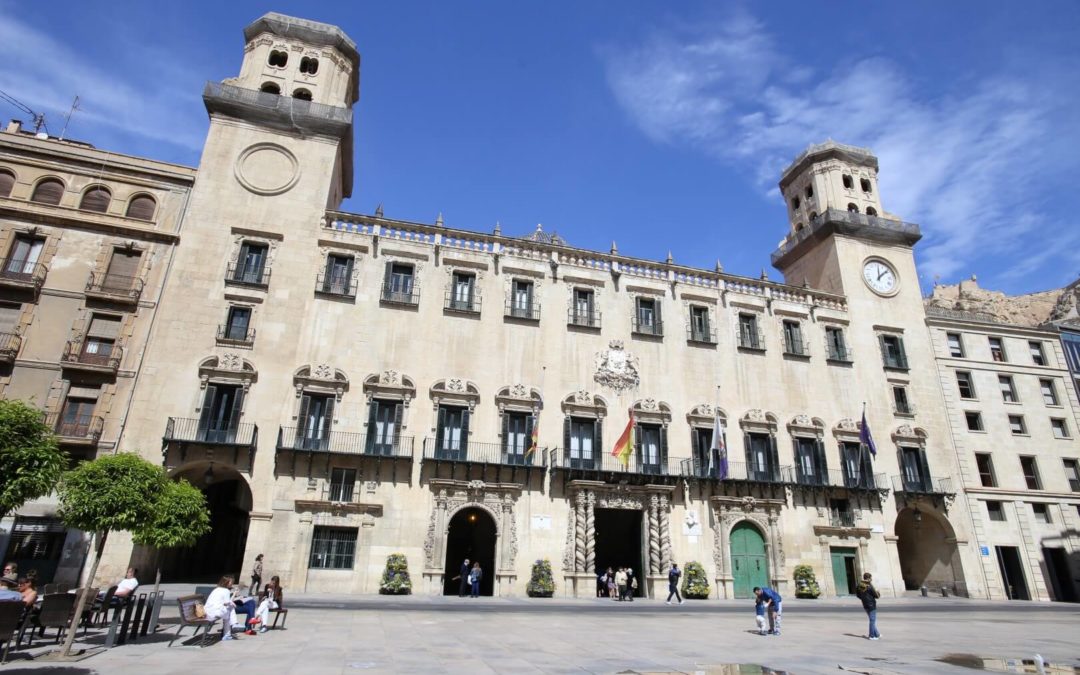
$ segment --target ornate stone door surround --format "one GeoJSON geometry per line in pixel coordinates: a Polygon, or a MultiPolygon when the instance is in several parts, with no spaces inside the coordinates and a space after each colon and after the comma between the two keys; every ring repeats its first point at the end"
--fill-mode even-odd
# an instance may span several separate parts
{"type": "Polygon", "coordinates": [[[770,584],[782,595],[786,594],[787,584],[786,561],[783,545],[782,532],[778,523],[780,511],[787,503],[783,499],[761,499],[750,496],[739,497],[713,496],[709,500],[712,517],[712,526],[714,541],[713,556],[716,573],[715,580],[719,598],[734,598],[734,578],[731,566],[730,535],[733,528],[742,521],[748,521],[756,525],[765,535],[770,584]]]}
{"type": "Polygon", "coordinates": [[[591,597],[595,591],[595,541],[595,508],[611,508],[643,511],[646,517],[646,531],[647,549],[645,576],[648,582],[647,590],[649,597],[654,596],[653,585],[666,581],[665,575],[671,561],[670,508],[675,486],[650,484],[638,486],[608,484],[602,481],[572,480],[568,487],[571,507],[568,517],[566,545],[563,559],[564,587],[575,597],[591,597]]]}
{"type": "Polygon", "coordinates": [[[426,594],[437,595],[442,593],[445,569],[446,544],[450,522],[454,515],[462,509],[472,507],[484,510],[491,516],[496,526],[495,567],[495,582],[494,595],[512,595],[517,574],[515,565],[518,549],[518,542],[515,506],[523,485],[515,483],[486,483],[480,480],[468,481],[432,478],[428,483],[434,494],[427,535],[424,545],[425,556],[423,576],[426,594]]]}

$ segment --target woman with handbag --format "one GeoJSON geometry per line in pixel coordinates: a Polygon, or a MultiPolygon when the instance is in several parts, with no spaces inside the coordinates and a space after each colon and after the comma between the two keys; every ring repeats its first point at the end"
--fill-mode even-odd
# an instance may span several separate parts
{"type": "Polygon", "coordinates": [[[475,562],[469,576],[471,588],[471,597],[475,598],[479,597],[480,587],[480,582],[482,578],[482,571],[479,562],[475,562]]]}
{"type": "Polygon", "coordinates": [[[259,589],[262,581],[263,565],[263,554],[259,553],[256,557],[251,575],[251,589],[252,595],[257,596],[259,595],[259,589]]]}

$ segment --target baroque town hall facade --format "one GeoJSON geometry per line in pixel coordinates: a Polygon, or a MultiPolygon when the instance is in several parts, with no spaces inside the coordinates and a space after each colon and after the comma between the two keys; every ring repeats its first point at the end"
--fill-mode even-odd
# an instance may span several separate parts
{"type": "MultiPolygon", "coordinates": [[[[534,560],[551,559],[559,594],[590,596],[598,569],[629,564],[644,580],[642,594],[657,593],[671,562],[701,561],[718,598],[745,597],[755,583],[793,592],[793,566],[810,564],[828,595],[847,594],[859,573],[871,570],[887,595],[925,586],[980,597],[1004,597],[1008,570],[984,554],[965,485],[938,345],[924,309],[912,251],[921,231],[884,211],[877,185],[877,160],[868,151],[831,142],[810,147],[785,170],[779,184],[789,208],[791,231],[771,258],[786,283],[578,249],[540,231],[523,238],[473,232],[337,210],[353,188],[352,107],[358,99],[360,58],[354,43],[335,26],[269,14],[248,25],[240,75],[204,89],[210,127],[198,171],[26,134],[14,127],[0,137],[0,183],[6,334],[18,341],[0,372],[3,396],[35,400],[74,456],[136,451],[205,490],[215,530],[192,549],[167,554],[165,579],[207,579],[228,571],[246,578],[256,554],[264,553],[266,570],[294,590],[375,593],[388,554],[406,553],[417,593],[443,593],[465,556],[482,563],[487,594],[522,595],[534,560]],[[637,442],[626,466],[609,455],[633,409],[637,442]],[[720,480],[708,454],[717,420],[729,451],[729,476],[720,480]],[[878,454],[859,442],[863,402],[878,454]]],[[[56,504],[44,499],[25,508],[17,520],[54,535],[56,578],[78,575],[87,538],[50,522],[56,504]]],[[[100,574],[110,578],[150,556],[114,535],[100,574]]],[[[1061,349],[1052,334],[1039,335],[1050,376],[1060,377],[1061,349]]],[[[1062,415],[1075,428],[1076,395],[1062,378],[1062,415]]],[[[1019,546],[1029,577],[1038,554],[1019,546]]],[[[1057,514],[1076,523],[1075,505],[1057,514]]]]}

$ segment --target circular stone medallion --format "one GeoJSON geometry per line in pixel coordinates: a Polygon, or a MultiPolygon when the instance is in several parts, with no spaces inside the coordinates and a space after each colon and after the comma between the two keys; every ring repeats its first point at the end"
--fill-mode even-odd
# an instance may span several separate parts
{"type": "Polygon", "coordinates": [[[249,147],[242,152],[236,162],[235,173],[237,180],[247,189],[255,194],[266,195],[276,195],[286,192],[296,184],[300,176],[299,165],[295,156],[284,147],[271,143],[259,143],[249,147]]]}

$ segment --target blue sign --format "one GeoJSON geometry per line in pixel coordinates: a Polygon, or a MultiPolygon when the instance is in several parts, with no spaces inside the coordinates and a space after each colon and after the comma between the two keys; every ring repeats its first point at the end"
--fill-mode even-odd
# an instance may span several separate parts
{"type": "Polygon", "coordinates": [[[989,547],[987,546],[981,546],[980,548],[982,556],[989,556],[990,554],[989,547]]]}

